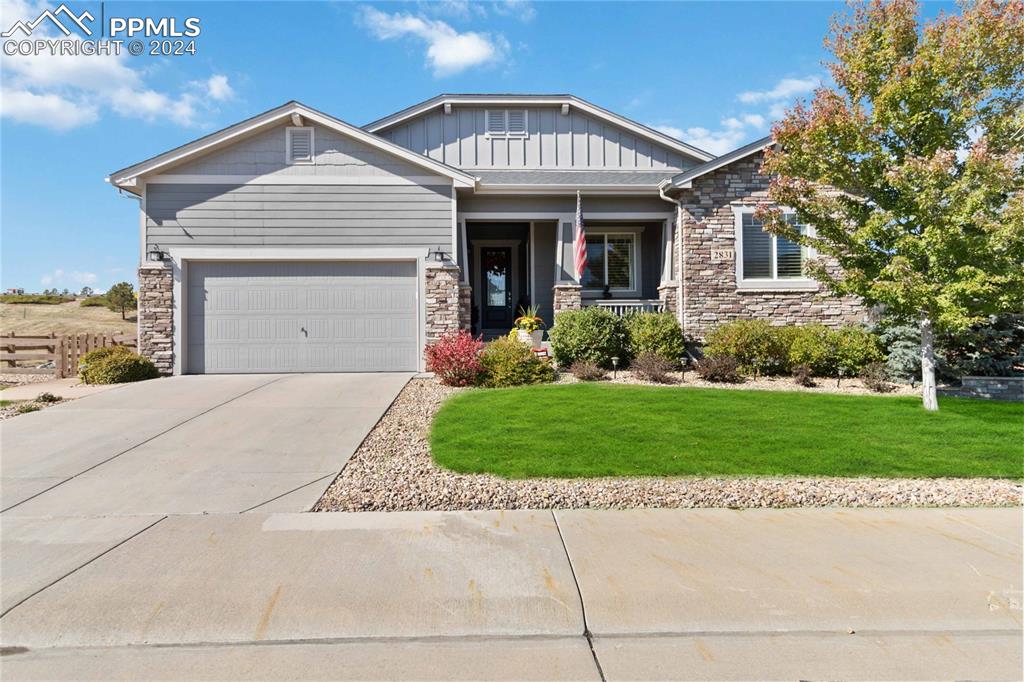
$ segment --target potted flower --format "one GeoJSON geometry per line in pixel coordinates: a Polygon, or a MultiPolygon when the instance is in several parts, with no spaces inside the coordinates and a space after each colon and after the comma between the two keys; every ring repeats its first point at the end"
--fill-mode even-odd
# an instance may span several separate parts
{"type": "Polygon", "coordinates": [[[532,305],[525,308],[520,307],[519,311],[519,315],[514,322],[517,338],[524,343],[529,344],[533,347],[540,347],[543,337],[543,322],[541,318],[538,314],[538,307],[532,305]]]}

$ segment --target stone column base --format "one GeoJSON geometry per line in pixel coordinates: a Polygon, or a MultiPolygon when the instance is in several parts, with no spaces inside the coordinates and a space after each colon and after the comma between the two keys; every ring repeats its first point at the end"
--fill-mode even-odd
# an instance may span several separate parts
{"type": "Polygon", "coordinates": [[[161,374],[168,375],[174,372],[173,319],[173,272],[170,266],[162,263],[146,263],[139,268],[138,318],[138,350],[141,355],[151,360],[161,374]]]}
{"type": "Polygon", "coordinates": [[[582,308],[582,288],[579,284],[569,283],[560,283],[553,286],[553,311],[556,318],[559,313],[568,310],[578,310],[582,308]]]}
{"type": "Polygon", "coordinates": [[[460,287],[459,282],[460,272],[458,266],[451,264],[428,264],[425,270],[425,305],[426,317],[425,334],[427,343],[432,343],[445,334],[456,332],[460,327],[460,287]]]}
{"type": "Polygon", "coordinates": [[[459,329],[469,331],[471,328],[472,304],[472,288],[469,284],[461,283],[459,285],[459,329]]]}
{"type": "Polygon", "coordinates": [[[659,299],[663,302],[665,311],[675,314],[678,312],[678,298],[679,288],[677,282],[672,281],[663,283],[658,287],[659,299]]]}

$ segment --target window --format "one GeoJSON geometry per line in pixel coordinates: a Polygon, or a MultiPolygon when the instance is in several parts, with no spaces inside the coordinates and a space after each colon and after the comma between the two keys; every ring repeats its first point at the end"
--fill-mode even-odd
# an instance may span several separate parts
{"type": "Polygon", "coordinates": [[[527,111],[523,109],[516,110],[486,110],[485,117],[486,134],[491,137],[525,137],[527,133],[527,111]]]}
{"type": "MultiPolygon", "coordinates": [[[[809,281],[804,270],[807,259],[807,248],[797,243],[764,231],[762,223],[755,219],[752,210],[739,213],[737,236],[741,251],[737,258],[738,263],[738,278],[741,284],[745,281],[755,280],[772,281],[809,281]]],[[[786,222],[796,227],[801,234],[806,233],[806,226],[797,223],[795,214],[788,213],[784,215],[786,222]]]]}
{"type": "Polygon", "coordinates": [[[310,127],[289,127],[286,131],[286,163],[291,164],[314,164],[314,130],[310,127]]]}
{"type": "Polygon", "coordinates": [[[599,233],[587,235],[587,266],[584,271],[581,283],[585,289],[603,290],[606,286],[613,291],[635,291],[637,275],[636,233],[599,233]]]}

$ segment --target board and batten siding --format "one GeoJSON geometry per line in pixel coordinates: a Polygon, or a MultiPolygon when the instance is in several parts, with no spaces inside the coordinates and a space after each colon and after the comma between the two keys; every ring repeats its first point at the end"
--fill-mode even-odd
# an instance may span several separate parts
{"type": "Polygon", "coordinates": [[[296,184],[183,184],[163,183],[147,185],[145,196],[147,250],[155,246],[164,249],[177,246],[304,246],[401,247],[439,247],[450,252],[452,241],[453,202],[451,185],[374,185],[302,184],[299,179],[296,184]]]}
{"type": "MultiPolygon", "coordinates": [[[[453,107],[451,114],[445,114],[439,108],[378,133],[385,139],[441,162],[464,169],[487,168],[657,170],[678,171],[695,165],[695,161],[670,148],[634,134],[623,128],[575,110],[563,115],[558,107],[527,107],[527,135],[523,137],[490,137],[485,134],[485,107],[463,107],[453,107]]],[[[514,106],[496,106],[497,109],[522,109],[514,106]]]]}

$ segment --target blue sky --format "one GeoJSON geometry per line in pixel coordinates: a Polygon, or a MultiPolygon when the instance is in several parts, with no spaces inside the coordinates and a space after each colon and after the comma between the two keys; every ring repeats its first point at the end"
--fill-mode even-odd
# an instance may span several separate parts
{"type": "MultiPolygon", "coordinates": [[[[3,57],[3,91],[0,100],[0,286],[40,290],[45,287],[103,289],[122,279],[134,282],[138,256],[138,206],[103,182],[108,173],[295,98],[358,126],[441,92],[508,92],[571,93],[719,154],[767,133],[771,118],[824,77],[822,41],[831,15],[844,8],[839,3],[467,2],[399,3],[253,2],[104,3],[106,17],[197,17],[202,21],[195,54],[170,57],[3,57]]],[[[3,0],[3,30],[53,4],[3,0]]],[[[100,2],[68,2],[73,11],[100,14],[100,2]]]]}

